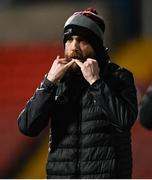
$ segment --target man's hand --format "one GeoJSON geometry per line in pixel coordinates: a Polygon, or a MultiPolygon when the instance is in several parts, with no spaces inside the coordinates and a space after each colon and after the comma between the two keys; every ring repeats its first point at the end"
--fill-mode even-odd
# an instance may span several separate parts
{"type": "Polygon", "coordinates": [[[47,78],[49,80],[55,83],[61,80],[65,73],[74,62],[74,60],[72,60],[69,62],[67,62],[65,58],[60,59],[58,55],[57,57],[54,61],[50,70],[49,71],[47,78]]]}
{"type": "Polygon", "coordinates": [[[84,77],[89,83],[89,84],[93,84],[96,80],[100,79],[99,73],[100,71],[97,61],[94,59],[89,58],[83,63],[76,59],[74,60],[77,65],[81,68],[82,73],[84,77]]]}

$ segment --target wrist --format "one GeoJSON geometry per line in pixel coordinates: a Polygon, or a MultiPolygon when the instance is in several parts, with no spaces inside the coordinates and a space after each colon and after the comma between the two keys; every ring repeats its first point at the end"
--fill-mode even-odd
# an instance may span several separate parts
{"type": "Polygon", "coordinates": [[[91,85],[95,82],[101,78],[98,76],[96,76],[90,80],[89,83],[91,85]]]}
{"type": "Polygon", "coordinates": [[[58,81],[55,77],[47,75],[49,76],[45,77],[50,81],[56,84],[59,80],[58,81]]]}

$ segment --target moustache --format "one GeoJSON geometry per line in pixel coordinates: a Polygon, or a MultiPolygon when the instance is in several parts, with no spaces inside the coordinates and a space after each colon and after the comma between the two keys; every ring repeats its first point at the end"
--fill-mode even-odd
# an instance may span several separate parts
{"type": "Polygon", "coordinates": [[[82,53],[78,51],[72,51],[70,55],[69,54],[69,58],[77,59],[84,60],[82,53]]]}

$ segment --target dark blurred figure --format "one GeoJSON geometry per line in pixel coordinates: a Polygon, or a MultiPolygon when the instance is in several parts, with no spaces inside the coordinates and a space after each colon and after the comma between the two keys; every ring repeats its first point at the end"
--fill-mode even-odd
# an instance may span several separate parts
{"type": "Polygon", "coordinates": [[[148,129],[152,129],[152,83],[147,90],[144,96],[143,97],[140,107],[140,111],[139,113],[140,117],[140,121],[143,127],[147,128],[148,129]]]}

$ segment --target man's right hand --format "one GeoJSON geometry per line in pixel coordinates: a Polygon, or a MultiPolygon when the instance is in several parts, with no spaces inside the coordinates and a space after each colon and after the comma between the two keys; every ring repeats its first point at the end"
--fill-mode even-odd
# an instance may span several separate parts
{"type": "Polygon", "coordinates": [[[72,60],[69,62],[67,62],[65,58],[61,58],[61,60],[58,55],[57,57],[54,61],[50,70],[49,71],[47,78],[49,80],[55,83],[56,83],[61,80],[65,73],[70,67],[74,62],[74,60],[72,60]]]}

